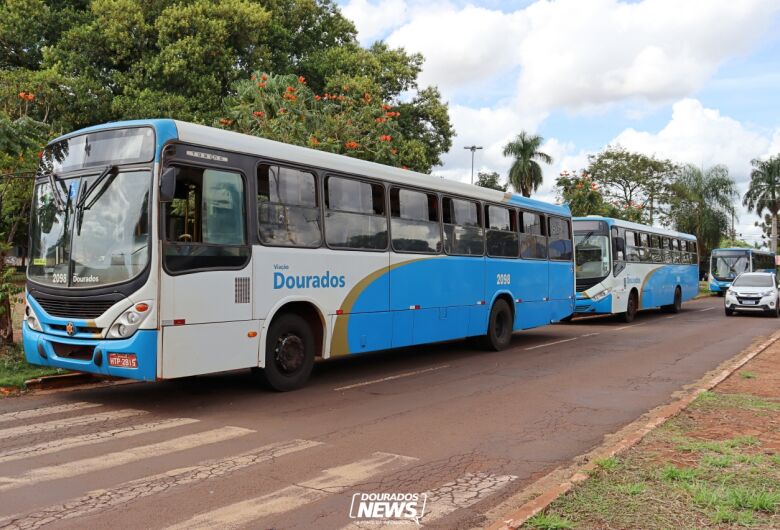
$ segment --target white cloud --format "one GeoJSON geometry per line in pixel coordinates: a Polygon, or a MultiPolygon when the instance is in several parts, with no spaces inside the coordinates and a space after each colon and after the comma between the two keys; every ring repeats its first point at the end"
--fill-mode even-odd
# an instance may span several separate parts
{"type": "Polygon", "coordinates": [[[613,0],[555,0],[534,3],[526,8],[508,13],[469,5],[460,8],[451,4],[423,4],[409,8],[409,20],[393,31],[387,39],[390,44],[423,53],[426,60],[421,80],[441,86],[446,94],[454,94],[470,88],[475,83],[516,71],[514,85],[507,86],[507,96],[514,95],[524,107],[546,110],[562,106],[580,109],[626,100],[667,101],[687,96],[701,87],[723,61],[746,52],[767,30],[780,4],[773,0],[709,0],[705,3],[674,0],[646,0],[632,4],[613,0]]]}
{"type": "Polygon", "coordinates": [[[375,4],[365,0],[351,0],[341,7],[342,14],[354,22],[358,31],[361,44],[370,45],[377,40],[381,40],[389,31],[403,23],[407,20],[407,8],[405,0],[380,0],[375,4]]]}
{"type": "Polygon", "coordinates": [[[619,143],[628,149],[670,159],[674,161],[707,167],[717,164],[727,165],[733,178],[738,182],[744,182],[749,178],[750,159],[766,155],[770,146],[770,138],[760,132],[751,129],[735,119],[723,115],[716,109],[705,108],[697,99],[683,99],[673,105],[672,118],[666,126],[656,133],[642,132],[630,128],[623,131],[614,139],[613,143],[619,143]]]}

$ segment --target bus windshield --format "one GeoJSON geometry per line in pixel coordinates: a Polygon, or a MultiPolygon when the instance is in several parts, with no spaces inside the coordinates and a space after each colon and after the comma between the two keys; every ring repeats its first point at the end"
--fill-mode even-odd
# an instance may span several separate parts
{"type": "Polygon", "coordinates": [[[576,275],[578,279],[597,278],[602,278],[608,275],[610,270],[609,251],[609,238],[607,235],[595,234],[591,231],[586,234],[579,235],[575,234],[575,247],[576,275]]]}
{"type": "Polygon", "coordinates": [[[732,280],[741,273],[750,271],[750,254],[746,251],[723,251],[721,252],[713,252],[712,257],[711,269],[713,277],[719,280],[732,280]]]}

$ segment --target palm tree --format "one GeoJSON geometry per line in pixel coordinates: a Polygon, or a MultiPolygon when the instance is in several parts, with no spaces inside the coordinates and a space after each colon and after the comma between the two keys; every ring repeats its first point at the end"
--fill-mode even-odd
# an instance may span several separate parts
{"type": "Polygon", "coordinates": [[[542,169],[537,160],[550,164],[554,161],[551,156],[539,150],[544,138],[538,135],[531,135],[522,130],[515,138],[504,146],[503,155],[514,157],[514,161],[509,172],[509,181],[515,190],[520,192],[523,196],[528,197],[539,188],[543,180],[542,169]]]}
{"type": "Polygon", "coordinates": [[[770,248],[772,252],[777,252],[777,247],[778,211],[780,211],[780,154],[765,160],[755,159],[751,161],[752,168],[750,185],[743,198],[743,205],[751,212],[755,211],[760,217],[765,210],[771,215],[771,227],[770,248]]]}
{"type": "Polygon", "coordinates": [[[716,248],[721,238],[729,229],[731,217],[735,212],[734,201],[738,196],[735,182],[729,175],[728,169],[722,165],[716,165],[705,170],[692,165],[688,165],[682,168],[679,178],[671,186],[671,196],[669,216],[677,230],[694,234],[699,242],[701,256],[706,256],[712,248],[716,248]]]}

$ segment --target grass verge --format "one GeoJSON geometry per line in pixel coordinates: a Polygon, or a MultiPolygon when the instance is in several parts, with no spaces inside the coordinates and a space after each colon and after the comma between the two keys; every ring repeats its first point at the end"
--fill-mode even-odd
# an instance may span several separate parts
{"type": "Polygon", "coordinates": [[[587,529],[620,528],[664,529],[671,528],[743,528],[780,529],[780,428],[780,399],[758,397],[753,395],[705,392],[689,408],[651,433],[638,445],[621,455],[600,461],[588,479],[551,504],[546,511],[527,521],[523,528],[568,528],[587,529]]]}
{"type": "Polygon", "coordinates": [[[66,370],[44,367],[33,366],[27,363],[24,356],[21,345],[7,346],[0,347],[0,387],[16,387],[23,391],[25,381],[38,377],[66,373],[66,370]]]}

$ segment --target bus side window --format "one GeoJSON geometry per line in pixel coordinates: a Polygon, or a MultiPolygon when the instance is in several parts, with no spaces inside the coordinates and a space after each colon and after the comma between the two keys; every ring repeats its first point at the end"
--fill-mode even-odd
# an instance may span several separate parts
{"type": "Polygon", "coordinates": [[[390,189],[390,203],[392,246],[396,252],[440,253],[442,248],[441,239],[441,228],[439,222],[439,213],[438,198],[435,194],[394,187],[390,189]]]}
{"type": "Polygon", "coordinates": [[[662,238],[663,259],[664,263],[671,263],[673,262],[671,246],[670,239],[667,237],[662,238]]]}
{"type": "Polygon", "coordinates": [[[443,221],[445,250],[448,254],[457,255],[482,256],[484,252],[484,235],[482,225],[481,207],[477,202],[461,199],[447,197],[443,198],[443,221]]]}
{"type": "Polygon", "coordinates": [[[347,249],[386,250],[388,242],[387,218],[385,214],[385,189],[381,184],[348,178],[329,176],[325,179],[325,226],[326,242],[330,247],[347,249]]]}
{"type": "Polygon", "coordinates": [[[519,239],[518,235],[516,214],[514,210],[502,207],[491,205],[485,206],[487,231],[486,232],[487,252],[488,256],[517,258],[519,254],[519,239]]]}
{"type": "Polygon", "coordinates": [[[546,259],[547,255],[547,248],[545,224],[543,215],[524,211],[520,213],[520,228],[521,232],[520,239],[520,254],[521,258],[530,259],[546,259]]]}
{"type": "Polygon", "coordinates": [[[651,261],[650,246],[650,241],[649,234],[645,233],[639,233],[640,243],[640,248],[639,252],[640,256],[640,261],[645,262],[651,261]]]}
{"type": "Polygon", "coordinates": [[[174,197],[171,202],[165,204],[166,240],[164,251],[164,264],[171,273],[212,268],[241,268],[248,261],[250,253],[246,245],[244,180],[238,173],[213,169],[191,168],[181,168],[177,177],[174,197]]]}
{"type": "Polygon", "coordinates": [[[625,233],[626,257],[626,261],[636,262],[640,261],[639,247],[637,247],[638,239],[637,234],[632,231],[626,230],[625,233]]]}
{"type": "Polygon", "coordinates": [[[659,263],[663,261],[663,258],[661,248],[661,238],[657,235],[650,235],[650,260],[655,263],[659,263]]]}
{"type": "Polygon", "coordinates": [[[571,231],[567,220],[555,217],[549,217],[549,223],[548,252],[550,260],[557,260],[568,261],[572,259],[572,252],[571,231]]]}
{"type": "Polygon", "coordinates": [[[258,206],[258,223],[259,237],[264,244],[285,246],[318,247],[321,243],[320,214],[316,178],[313,173],[279,166],[262,164],[257,170],[258,206]]]}

